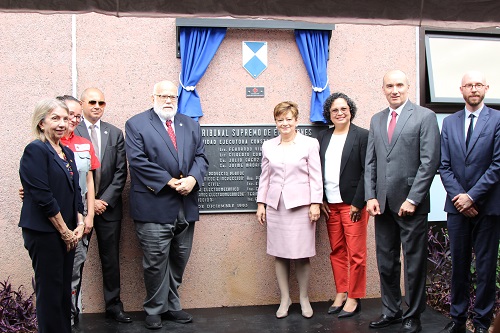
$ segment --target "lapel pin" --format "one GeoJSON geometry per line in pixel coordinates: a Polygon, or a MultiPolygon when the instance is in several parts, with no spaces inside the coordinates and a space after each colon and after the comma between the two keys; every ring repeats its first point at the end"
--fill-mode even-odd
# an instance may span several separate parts
{"type": "Polygon", "coordinates": [[[181,124],[180,122],[179,126],[183,126],[182,122],[181,124]]]}
{"type": "Polygon", "coordinates": [[[108,131],[106,131],[103,133],[107,135],[108,133],[108,131]]]}

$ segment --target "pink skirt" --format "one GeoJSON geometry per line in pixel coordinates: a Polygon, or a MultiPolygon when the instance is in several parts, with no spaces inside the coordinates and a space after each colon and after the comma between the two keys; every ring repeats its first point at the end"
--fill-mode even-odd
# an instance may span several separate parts
{"type": "Polygon", "coordinates": [[[282,197],[280,199],[277,210],[267,205],[266,213],[267,235],[267,254],[277,257],[291,259],[309,258],[316,255],[315,246],[315,239],[316,223],[311,223],[309,217],[309,206],[302,206],[286,210],[282,197]]]}

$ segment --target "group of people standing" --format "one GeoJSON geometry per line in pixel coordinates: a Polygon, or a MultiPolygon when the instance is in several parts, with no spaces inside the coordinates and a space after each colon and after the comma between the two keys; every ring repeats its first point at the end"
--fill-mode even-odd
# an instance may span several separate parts
{"type": "MultiPolygon", "coordinates": [[[[409,82],[403,71],[393,70],[384,75],[382,89],[390,106],[372,117],[369,132],[351,123],[358,112],[354,101],[343,93],[334,93],[324,103],[324,117],[332,127],[314,139],[296,132],[299,114],[297,103],[281,102],[274,108],[274,119],[280,136],[264,142],[262,149],[262,168],[257,199],[257,220],[267,227],[267,252],[275,258],[275,267],[281,298],[276,318],[285,318],[292,302],[289,291],[289,273],[293,262],[299,287],[302,316],[312,318],[313,312],[308,295],[311,266],[309,258],[316,254],[315,243],[316,222],[325,214],[331,249],[330,257],[336,288],[336,297],[328,312],[342,318],[353,316],[361,310],[361,300],[366,294],[366,246],[368,214],[374,216],[377,261],[382,297],[382,315],[369,325],[376,329],[402,322],[399,333],[421,331],[420,315],[425,310],[425,282],[427,251],[427,216],[430,210],[429,188],[438,168],[447,193],[446,206],[453,264],[451,322],[442,332],[464,332],[469,296],[471,249],[475,251],[478,276],[474,318],[475,332],[484,333],[490,325],[495,298],[495,269],[500,229],[498,200],[500,196],[500,112],[483,105],[488,86],[482,73],[470,72],[463,77],[460,89],[466,104],[464,109],[445,119],[440,137],[435,113],[408,100],[409,82]],[[404,254],[406,308],[404,312],[400,285],[401,267],[400,256],[401,246],[404,254]]],[[[35,140],[26,146],[20,164],[23,204],[20,220],[25,246],[31,258],[35,276],[39,332],[71,332],[71,324],[78,321],[78,297],[81,284],[81,275],[92,230],[96,231],[102,267],[106,316],[127,324],[133,320],[124,310],[120,297],[119,243],[122,214],[122,193],[127,176],[127,159],[131,175],[130,209],[142,251],[146,297],[144,303],[146,329],[160,329],[164,319],[189,324],[193,317],[182,309],[178,291],[191,252],[195,222],[199,219],[198,196],[208,165],[199,123],[177,112],[178,87],[168,80],[155,84],[151,98],[153,107],[129,119],[125,124],[126,136],[116,127],[101,120],[106,104],[103,93],[97,88],[85,89],[79,101],[69,96],[40,101],[36,106],[32,124],[35,140]]]]}
{"type": "Polygon", "coordinates": [[[276,313],[277,319],[286,317],[290,306],[289,283],[290,261],[294,262],[299,287],[302,315],[308,319],[314,314],[307,293],[311,270],[309,258],[315,255],[315,225],[320,216],[319,210],[324,214],[331,247],[330,259],[336,287],[336,297],[328,312],[342,318],[353,316],[361,310],[361,299],[366,293],[366,246],[368,215],[374,216],[377,264],[379,273],[382,303],[382,314],[368,325],[375,329],[401,323],[398,333],[421,332],[420,317],[426,306],[427,221],[430,210],[430,187],[438,169],[447,194],[445,209],[450,238],[453,269],[451,285],[451,321],[440,333],[464,332],[469,300],[471,255],[475,252],[478,277],[473,324],[477,333],[487,332],[492,319],[495,302],[496,264],[500,231],[499,211],[500,187],[500,112],[484,105],[483,100],[489,87],[482,73],[470,71],[464,75],[460,89],[465,101],[465,108],[446,118],[440,135],[436,114],[430,110],[412,103],[408,98],[410,84],[406,74],[399,70],[392,70],[384,75],[382,90],[389,104],[388,108],[372,116],[369,132],[351,123],[358,111],[353,100],[343,93],[334,93],[324,102],[324,117],[332,127],[320,133],[316,141],[297,132],[298,110],[294,102],[282,102],[275,107],[273,116],[280,136],[264,142],[262,149],[262,168],[257,199],[257,219],[260,224],[267,224],[267,253],[275,257],[276,274],[281,295],[280,305],[276,313]],[[401,247],[404,259],[405,309],[400,286],[401,269],[401,247]]]}
{"type": "Polygon", "coordinates": [[[32,123],[35,140],[26,146],[20,162],[21,196],[23,203],[19,225],[22,229],[25,246],[29,253],[35,274],[35,285],[38,332],[70,332],[78,325],[81,278],[91,234],[95,230],[101,259],[106,317],[125,323],[133,322],[131,316],[125,312],[120,297],[119,245],[122,214],[122,194],[127,176],[127,154],[131,173],[131,212],[144,255],[143,261],[146,296],[144,307],[147,314],[146,327],[152,329],[161,328],[161,318],[187,324],[193,318],[181,308],[178,291],[190,253],[194,229],[194,221],[198,220],[197,190],[201,187],[208,165],[198,123],[186,116],[177,114],[177,88],[172,82],[164,81],[155,85],[152,96],[153,108],[130,119],[126,125],[127,135],[126,140],[121,129],[101,120],[106,104],[104,95],[98,88],[88,88],[81,94],[81,101],[67,95],[41,101],[36,105],[32,123]]]}

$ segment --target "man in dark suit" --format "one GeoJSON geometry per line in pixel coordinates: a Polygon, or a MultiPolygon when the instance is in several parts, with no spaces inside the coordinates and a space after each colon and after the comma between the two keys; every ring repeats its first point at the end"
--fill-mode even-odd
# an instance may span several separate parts
{"type": "Polygon", "coordinates": [[[393,69],[384,76],[382,89],[389,103],[389,107],[373,116],[371,120],[366,157],[365,178],[365,197],[367,201],[367,210],[375,219],[376,254],[381,286],[382,308],[382,315],[370,323],[370,328],[379,328],[403,321],[399,332],[417,332],[421,330],[420,315],[425,309],[425,291],[427,248],[427,220],[430,209],[429,190],[439,164],[440,149],[439,144],[439,130],[435,113],[430,110],[414,104],[408,100],[409,83],[406,75],[401,71],[393,69]],[[405,295],[408,308],[403,315],[400,283],[401,267],[400,257],[401,245],[403,250],[405,275],[405,295]]]}
{"type": "Polygon", "coordinates": [[[131,183],[130,201],[132,218],[135,222],[136,230],[143,252],[144,279],[146,290],[146,298],[144,302],[144,309],[147,315],[145,324],[148,329],[158,329],[162,327],[161,317],[180,323],[188,323],[192,321],[192,316],[183,310],[180,303],[178,289],[182,281],[184,271],[191,252],[195,221],[199,220],[198,192],[202,185],[208,166],[199,123],[182,114],[177,114],[177,86],[169,81],[161,81],[154,86],[152,98],[154,107],[133,117],[126,122],[126,151],[130,167],[131,183]]]}
{"type": "Polygon", "coordinates": [[[470,299],[470,271],[472,248],[476,256],[477,283],[473,322],[476,333],[486,333],[491,323],[495,302],[496,268],[499,242],[500,224],[500,112],[486,106],[483,101],[489,87],[483,74],[472,70],[463,76],[460,89],[465,101],[465,108],[444,119],[442,129],[440,175],[447,194],[445,205],[447,216],[447,225],[450,241],[452,264],[451,299],[450,313],[452,320],[441,332],[445,333],[466,332],[467,311],[470,299]]]}
{"type": "Polygon", "coordinates": [[[130,316],[123,311],[123,305],[120,299],[120,277],[119,254],[119,244],[121,228],[122,210],[122,193],[127,177],[127,168],[123,134],[121,130],[110,124],[101,120],[106,104],[104,94],[98,88],[88,88],[82,93],[81,98],[84,119],[75,130],[76,134],[90,140],[102,165],[94,171],[95,189],[96,196],[95,204],[94,228],[97,236],[99,252],[102,267],[104,296],[106,311],[106,316],[120,322],[128,323],[132,321],[130,316]]]}

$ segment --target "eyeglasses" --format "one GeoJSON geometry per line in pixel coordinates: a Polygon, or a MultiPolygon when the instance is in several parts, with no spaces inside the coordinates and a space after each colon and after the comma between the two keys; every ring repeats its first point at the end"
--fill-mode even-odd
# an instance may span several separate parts
{"type": "Polygon", "coordinates": [[[69,114],[69,118],[72,119],[76,119],[77,122],[80,122],[82,120],[82,116],[80,115],[75,115],[74,113],[70,112],[69,114]]]}
{"type": "Polygon", "coordinates": [[[173,102],[177,102],[176,101],[178,97],[179,96],[171,95],[164,95],[154,94],[154,96],[156,96],[158,100],[163,101],[167,101],[165,100],[169,99],[173,102]]]}
{"type": "Polygon", "coordinates": [[[473,84],[469,83],[470,84],[466,84],[461,87],[465,88],[469,90],[471,90],[475,87],[478,90],[480,90],[484,88],[485,86],[484,84],[480,83],[473,84]]]}
{"type": "Polygon", "coordinates": [[[343,107],[339,109],[334,109],[330,110],[330,113],[333,114],[338,114],[340,111],[340,113],[345,115],[346,114],[350,112],[348,111],[350,111],[348,107],[343,107]]]}
{"type": "Polygon", "coordinates": [[[95,106],[97,104],[100,106],[98,107],[102,107],[106,106],[106,102],[105,101],[101,101],[91,100],[86,102],[91,106],[95,106]]]}

